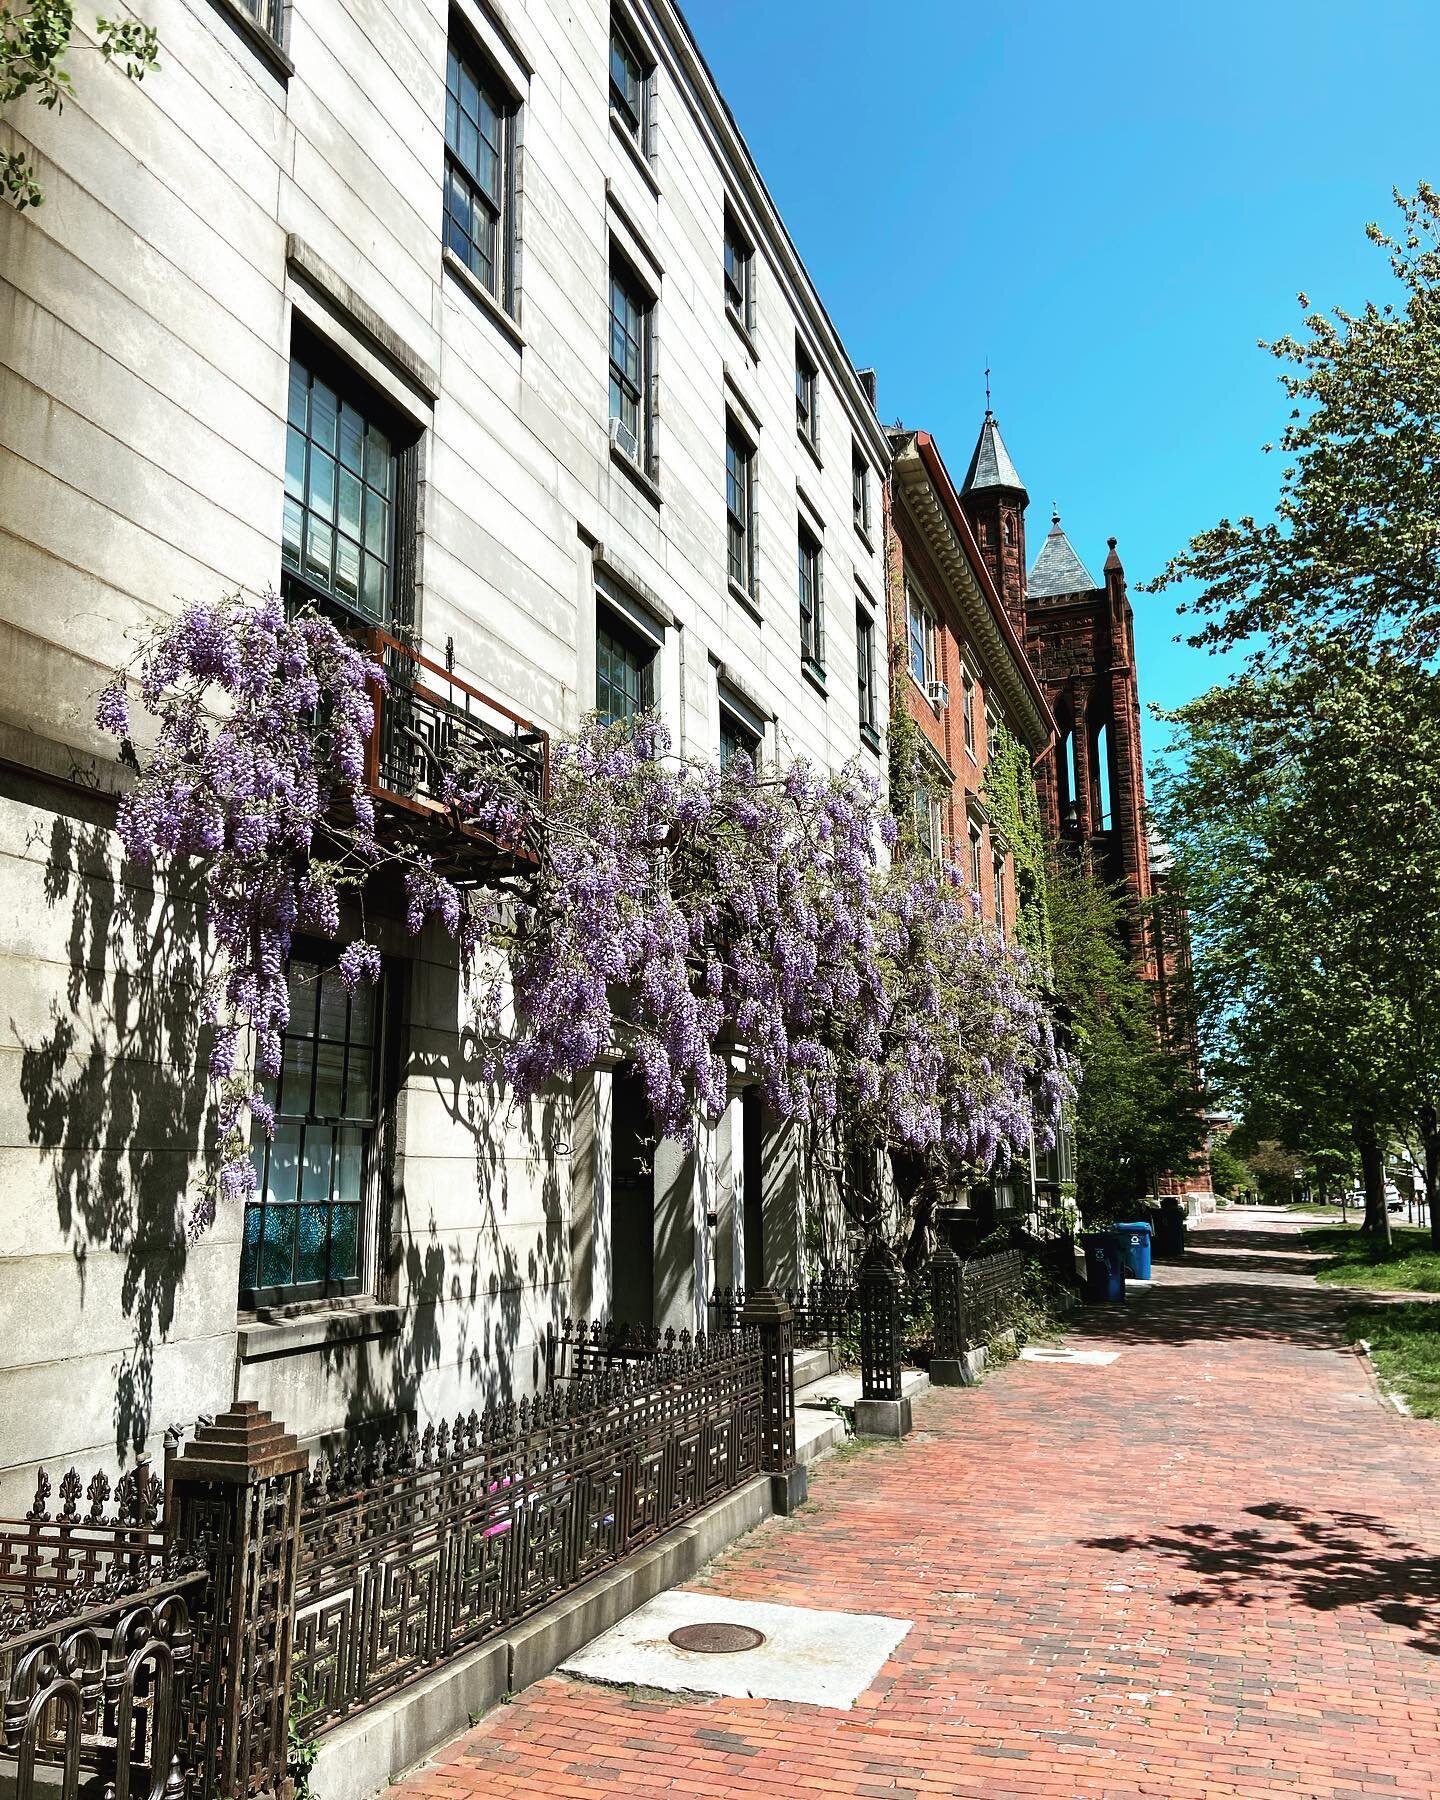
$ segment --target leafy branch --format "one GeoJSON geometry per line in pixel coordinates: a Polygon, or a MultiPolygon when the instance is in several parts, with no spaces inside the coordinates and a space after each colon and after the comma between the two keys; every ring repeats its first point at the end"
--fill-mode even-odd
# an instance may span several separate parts
{"type": "MultiPolygon", "coordinates": [[[[59,112],[75,87],[65,63],[74,43],[75,15],[72,0],[34,0],[21,9],[0,4],[0,108],[31,93],[41,107],[59,112]]],[[[155,28],[137,19],[111,19],[101,16],[96,21],[96,47],[106,62],[118,62],[128,79],[138,82],[158,64],[158,39],[155,28]]],[[[41,204],[44,198],[30,153],[24,150],[0,151],[0,187],[21,211],[41,204]]]]}

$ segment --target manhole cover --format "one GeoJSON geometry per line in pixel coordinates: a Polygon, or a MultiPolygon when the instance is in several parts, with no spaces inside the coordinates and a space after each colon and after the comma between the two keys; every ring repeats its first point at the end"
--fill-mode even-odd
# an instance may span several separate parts
{"type": "Polygon", "coordinates": [[[668,1641],[677,1647],[689,1651],[707,1654],[728,1654],[754,1649],[766,1641],[765,1635],[757,1629],[741,1624],[725,1622],[707,1622],[682,1626],[671,1632],[668,1641]]]}

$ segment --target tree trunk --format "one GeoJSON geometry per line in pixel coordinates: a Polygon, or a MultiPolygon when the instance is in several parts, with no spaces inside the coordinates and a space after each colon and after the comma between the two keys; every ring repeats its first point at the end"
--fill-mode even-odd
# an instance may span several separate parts
{"type": "Polygon", "coordinates": [[[1374,1118],[1360,1117],[1354,1123],[1353,1132],[1359,1153],[1365,1197],[1365,1210],[1361,1230],[1389,1245],[1390,1240],[1389,1217],[1385,1197],[1384,1158],[1374,1118]]]}
{"type": "Polygon", "coordinates": [[[1423,1141],[1425,1199],[1428,1210],[1432,1249],[1440,1249],[1440,1109],[1432,1104],[1421,1107],[1419,1118],[1423,1141]]]}

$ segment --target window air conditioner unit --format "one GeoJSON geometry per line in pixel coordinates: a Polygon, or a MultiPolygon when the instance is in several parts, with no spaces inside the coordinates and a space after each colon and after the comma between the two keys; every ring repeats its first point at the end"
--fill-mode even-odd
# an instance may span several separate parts
{"type": "Polygon", "coordinates": [[[949,685],[942,681],[934,680],[927,685],[927,694],[930,701],[937,709],[942,710],[948,707],[950,700],[949,685]]]}
{"type": "Polygon", "coordinates": [[[631,462],[638,462],[640,451],[639,441],[634,431],[619,417],[612,417],[609,422],[609,435],[612,446],[617,447],[631,462]]]}

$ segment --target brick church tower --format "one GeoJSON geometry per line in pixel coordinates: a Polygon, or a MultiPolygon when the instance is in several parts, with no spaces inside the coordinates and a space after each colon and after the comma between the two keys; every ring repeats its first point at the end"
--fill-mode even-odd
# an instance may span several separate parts
{"type": "MultiPolygon", "coordinates": [[[[1061,527],[1058,512],[1027,578],[1024,518],[1028,494],[1003,443],[994,415],[987,411],[960,497],[1001,595],[1020,632],[1058,725],[1059,743],[1035,768],[1043,824],[1049,837],[1087,848],[1098,875],[1125,884],[1137,906],[1149,902],[1154,888],[1147,835],[1132,613],[1122,566],[1112,537],[1100,584],[1089,574],[1061,527]]],[[[1149,975],[1158,973],[1149,952],[1142,957],[1149,975]]]]}

